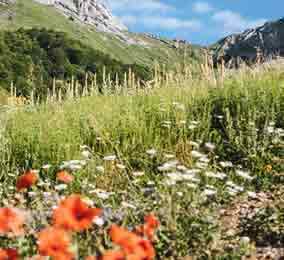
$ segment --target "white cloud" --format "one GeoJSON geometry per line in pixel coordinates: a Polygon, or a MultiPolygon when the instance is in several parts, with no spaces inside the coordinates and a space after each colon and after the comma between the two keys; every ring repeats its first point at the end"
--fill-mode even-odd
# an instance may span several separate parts
{"type": "Polygon", "coordinates": [[[108,0],[109,4],[111,8],[115,11],[125,12],[132,11],[152,11],[150,12],[157,11],[163,12],[166,11],[172,10],[176,9],[172,6],[164,3],[159,0],[142,0],[138,2],[133,0],[108,0]]]}
{"type": "Polygon", "coordinates": [[[247,19],[238,13],[228,10],[222,10],[224,11],[219,11],[215,13],[212,17],[213,21],[214,21],[219,24],[218,25],[222,26],[223,32],[228,34],[241,32],[249,28],[251,28],[259,26],[265,23],[267,21],[264,19],[259,19],[253,20],[247,19]]]}
{"type": "Polygon", "coordinates": [[[144,25],[142,26],[149,29],[153,29],[174,30],[178,30],[185,29],[193,31],[200,30],[202,26],[201,22],[198,20],[187,20],[179,19],[175,17],[171,17],[149,16],[140,16],[140,17],[128,15],[126,16],[122,16],[121,19],[124,23],[131,26],[136,25],[144,25]]]}
{"type": "Polygon", "coordinates": [[[208,13],[214,10],[214,8],[207,2],[201,1],[197,1],[199,2],[195,2],[192,6],[192,10],[196,13],[202,14],[207,13],[208,13]]]}

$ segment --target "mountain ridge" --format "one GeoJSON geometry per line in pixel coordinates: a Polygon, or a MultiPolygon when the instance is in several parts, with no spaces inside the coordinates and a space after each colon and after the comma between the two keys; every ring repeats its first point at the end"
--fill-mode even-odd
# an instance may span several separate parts
{"type": "Polygon", "coordinates": [[[213,52],[213,59],[215,63],[220,63],[222,60],[226,63],[231,63],[236,65],[240,60],[249,63],[257,61],[264,61],[279,56],[284,56],[284,17],[274,21],[267,22],[263,25],[252,29],[245,30],[244,32],[237,34],[233,34],[226,37],[217,42],[212,48],[213,52]]]}

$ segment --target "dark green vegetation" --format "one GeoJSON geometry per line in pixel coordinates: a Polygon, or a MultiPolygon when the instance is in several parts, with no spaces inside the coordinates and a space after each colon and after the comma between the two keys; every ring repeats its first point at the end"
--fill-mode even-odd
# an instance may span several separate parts
{"type": "Polygon", "coordinates": [[[48,87],[52,86],[52,79],[55,78],[61,80],[71,79],[72,76],[83,83],[88,72],[90,80],[93,74],[97,74],[97,82],[102,84],[104,71],[105,66],[108,74],[110,74],[110,79],[115,80],[117,74],[118,78],[123,79],[123,75],[131,69],[138,78],[145,80],[150,79],[150,70],[140,65],[128,65],[113,59],[110,56],[86,46],[80,42],[69,38],[63,33],[41,29],[33,29],[27,30],[21,29],[15,32],[4,31],[0,33],[0,85],[8,90],[12,81],[18,90],[18,95],[28,96],[33,89],[36,95],[45,95],[48,87]]]}

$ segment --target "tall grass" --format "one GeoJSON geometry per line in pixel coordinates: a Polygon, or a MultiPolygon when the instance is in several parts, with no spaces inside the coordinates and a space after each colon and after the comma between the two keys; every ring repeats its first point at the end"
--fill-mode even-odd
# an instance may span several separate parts
{"type": "MultiPolygon", "coordinates": [[[[63,161],[82,160],[82,146],[86,147],[91,154],[88,165],[76,172],[76,179],[67,192],[91,193],[90,189],[96,188],[115,192],[115,197],[100,206],[119,210],[121,201],[129,201],[139,206],[133,210],[127,210],[124,224],[134,223],[146,211],[157,211],[163,222],[156,247],[158,252],[159,259],[174,259],[191,254],[208,257],[214,257],[214,248],[219,235],[217,219],[211,220],[217,209],[230,198],[226,192],[226,183],[206,177],[206,171],[225,171],[228,179],[249,190],[267,189],[284,180],[264,171],[269,164],[275,173],[283,172],[283,163],[284,95],[284,79],[281,66],[263,66],[252,69],[244,68],[239,71],[214,70],[208,61],[201,69],[202,73],[197,75],[187,72],[161,78],[158,73],[148,89],[139,89],[134,85],[125,92],[98,93],[61,100],[56,99],[57,95],[40,105],[33,104],[18,107],[10,114],[1,138],[1,178],[3,185],[3,193],[6,197],[18,174],[26,169],[40,169],[43,165],[52,164],[50,170],[41,170],[41,179],[54,182],[56,172],[63,161]],[[169,156],[177,160],[179,165],[188,169],[200,168],[192,152],[197,150],[208,155],[204,157],[210,160],[200,174],[200,187],[196,190],[192,190],[184,183],[179,186],[170,185],[165,180],[167,175],[159,171],[159,167],[169,160],[169,156]],[[202,194],[208,189],[208,185],[215,186],[219,196],[207,202],[202,194]],[[252,182],[244,181],[233,172],[237,169],[248,171],[253,178],[252,182]],[[224,170],[220,165],[220,161],[231,161],[234,169],[224,170]],[[117,158],[110,162],[104,157],[114,154],[117,158]],[[142,172],[142,178],[137,180],[132,173],[142,172]],[[152,195],[144,195],[150,190],[152,195]]],[[[86,254],[87,240],[78,241],[80,250],[86,254]]],[[[237,252],[230,252],[230,257],[243,255],[240,247],[237,252]]]]}

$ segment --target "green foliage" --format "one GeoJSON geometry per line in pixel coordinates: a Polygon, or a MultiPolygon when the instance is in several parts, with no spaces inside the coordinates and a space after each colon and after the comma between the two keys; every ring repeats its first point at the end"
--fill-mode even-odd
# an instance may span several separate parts
{"type": "Polygon", "coordinates": [[[47,88],[51,86],[52,78],[66,80],[72,77],[82,82],[85,80],[86,73],[92,75],[97,74],[98,83],[102,83],[103,79],[103,71],[105,66],[107,74],[110,74],[110,79],[114,81],[117,73],[119,79],[123,79],[123,75],[131,69],[135,73],[138,78],[145,80],[150,78],[150,70],[138,64],[128,65],[113,59],[108,55],[104,54],[70,38],[64,33],[43,29],[32,29],[28,30],[20,29],[15,32],[5,31],[0,33],[0,84],[9,90],[10,83],[14,82],[19,94],[26,96],[30,95],[33,89],[36,95],[45,95],[47,88]]]}

